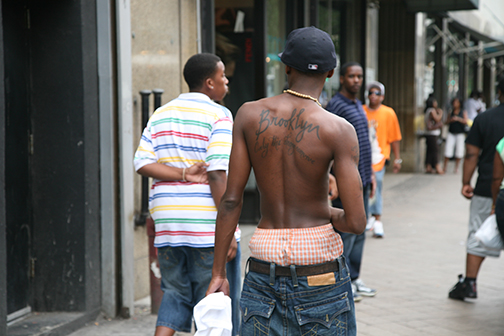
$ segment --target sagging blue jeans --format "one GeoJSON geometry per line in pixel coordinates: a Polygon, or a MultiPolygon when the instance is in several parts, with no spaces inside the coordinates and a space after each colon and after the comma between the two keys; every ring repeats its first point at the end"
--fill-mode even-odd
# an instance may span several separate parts
{"type": "MultiPolygon", "coordinates": [[[[349,274],[343,255],[339,259],[339,271],[327,274],[334,274],[335,284],[315,286],[308,285],[308,276],[300,276],[296,278],[284,276],[277,276],[271,279],[269,275],[253,272],[248,272],[245,277],[240,303],[242,315],[242,323],[240,329],[240,335],[244,336],[275,335],[291,336],[312,335],[340,335],[351,336],[356,335],[355,311],[349,274]]],[[[253,259],[259,262],[263,261],[253,259]]]]}
{"type": "MultiPolygon", "coordinates": [[[[365,240],[365,232],[358,234],[347,233],[338,231],[340,235],[343,242],[344,248],[344,255],[346,259],[350,271],[350,275],[352,280],[359,278],[364,246],[365,240]]],[[[369,213],[368,208],[370,188],[370,184],[369,184],[363,188],[363,196],[366,218],[368,217],[369,213]]],[[[343,208],[339,198],[333,201],[333,206],[339,208],[343,208]]]]}
{"type": "MultiPolygon", "coordinates": [[[[382,215],[383,203],[382,195],[384,175],[385,175],[386,167],[384,166],[381,171],[375,172],[376,186],[375,196],[373,200],[373,202],[370,202],[369,207],[369,213],[372,215],[382,215]]],[[[435,167],[432,168],[435,169],[435,167]]]]}
{"type": "MultiPolygon", "coordinates": [[[[214,248],[194,248],[185,246],[169,247],[158,248],[158,257],[161,273],[161,288],[164,292],[158,313],[157,326],[164,326],[180,332],[191,332],[193,308],[200,300],[204,298],[210,282],[214,256],[214,248]]],[[[225,266],[230,287],[230,296],[232,300],[233,335],[237,335],[240,322],[239,300],[241,289],[241,251],[239,242],[236,257],[225,266]]]]}

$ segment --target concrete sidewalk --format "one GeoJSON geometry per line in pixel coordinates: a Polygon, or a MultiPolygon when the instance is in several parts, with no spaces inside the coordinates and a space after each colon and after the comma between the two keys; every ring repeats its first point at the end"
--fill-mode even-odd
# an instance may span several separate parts
{"type": "MultiPolygon", "coordinates": [[[[418,335],[504,335],[504,259],[486,259],[478,277],[478,299],[471,302],[454,301],[447,298],[449,289],[456,283],[458,273],[464,273],[465,255],[469,202],[461,196],[461,173],[441,176],[420,174],[386,174],[384,185],[384,212],[382,217],[385,231],[385,239],[374,239],[368,231],[361,277],[368,286],[378,289],[378,294],[373,298],[365,298],[356,304],[358,335],[388,336],[401,335],[409,336],[418,335]]],[[[128,320],[109,320],[99,317],[95,322],[71,334],[73,336],[132,335],[154,335],[156,317],[150,314],[149,300],[145,300],[137,303],[134,316],[128,320]]],[[[248,243],[255,226],[242,225],[243,236],[242,245],[243,262],[248,256],[248,243]]]]}

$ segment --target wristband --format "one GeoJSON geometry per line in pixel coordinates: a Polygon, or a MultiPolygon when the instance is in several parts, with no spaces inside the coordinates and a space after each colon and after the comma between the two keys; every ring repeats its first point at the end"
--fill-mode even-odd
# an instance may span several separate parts
{"type": "Polygon", "coordinates": [[[184,166],[182,174],[182,179],[185,183],[186,181],[185,176],[186,172],[186,168],[184,166]]]}
{"type": "Polygon", "coordinates": [[[402,164],[403,160],[401,159],[395,159],[394,162],[396,164],[402,164]]]}

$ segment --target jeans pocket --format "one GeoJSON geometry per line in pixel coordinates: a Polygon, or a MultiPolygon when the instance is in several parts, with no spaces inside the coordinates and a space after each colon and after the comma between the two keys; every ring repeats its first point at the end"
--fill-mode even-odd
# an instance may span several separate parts
{"type": "Polygon", "coordinates": [[[328,299],[317,301],[295,306],[296,317],[299,323],[301,335],[347,335],[347,314],[351,309],[350,302],[346,292],[336,296],[332,297],[328,299]]]}
{"type": "Polygon", "coordinates": [[[204,248],[200,249],[196,249],[194,250],[194,254],[193,256],[195,264],[199,267],[203,269],[210,270],[212,269],[214,257],[214,248],[204,248]]]}
{"type": "Polygon", "coordinates": [[[161,269],[164,270],[168,270],[173,269],[173,268],[178,266],[180,262],[179,257],[173,247],[163,247],[162,248],[158,248],[158,261],[161,269]]]}
{"type": "Polygon", "coordinates": [[[275,302],[269,298],[253,294],[243,291],[240,300],[240,307],[242,314],[242,323],[240,329],[240,335],[268,335],[269,333],[271,318],[272,313],[275,307],[275,302]]]}

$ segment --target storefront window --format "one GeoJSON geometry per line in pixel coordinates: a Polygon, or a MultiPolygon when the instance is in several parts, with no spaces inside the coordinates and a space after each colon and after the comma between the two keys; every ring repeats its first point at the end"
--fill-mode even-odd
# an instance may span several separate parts
{"type": "Polygon", "coordinates": [[[286,35],[285,26],[285,4],[286,0],[270,0],[266,2],[267,37],[266,46],[266,72],[267,90],[266,95],[269,97],[279,94],[286,88],[286,84],[285,67],[281,61],[278,54],[282,52],[284,48],[286,35]]]}
{"type": "Polygon", "coordinates": [[[335,46],[336,53],[338,56],[338,64],[333,77],[326,80],[323,91],[319,100],[324,107],[331,98],[338,90],[340,85],[339,80],[339,74],[341,49],[342,37],[341,31],[342,21],[341,22],[342,5],[341,1],[333,0],[319,0],[318,15],[318,28],[319,28],[325,31],[330,35],[335,46]]]}
{"type": "Polygon", "coordinates": [[[215,0],[215,46],[216,53],[222,60],[226,67],[225,73],[229,81],[229,91],[222,103],[234,114],[243,103],[254,99],[254,86],[255,80],[253,35],[254,33],[254,7],[253,0],[232,1],[226,0],[215,0]]]}

